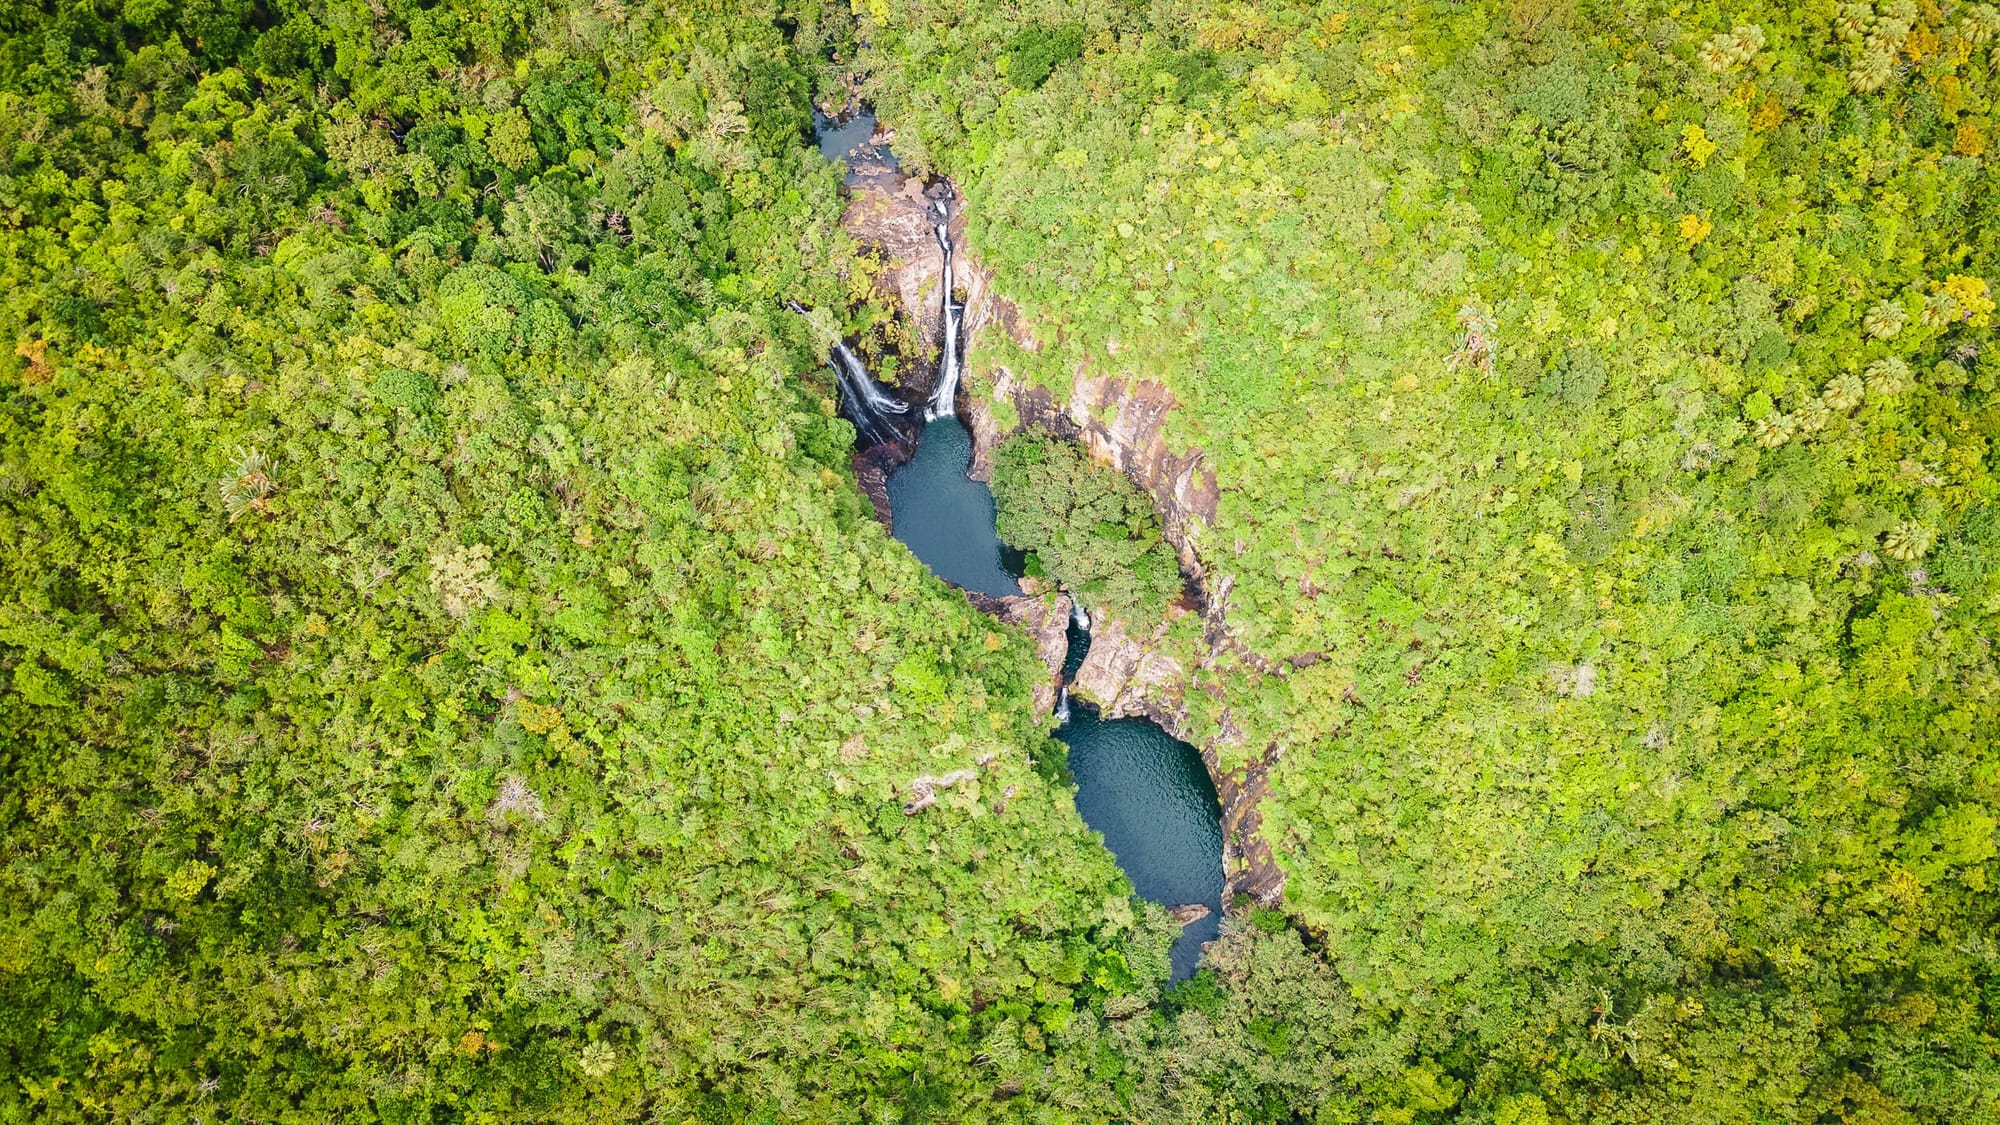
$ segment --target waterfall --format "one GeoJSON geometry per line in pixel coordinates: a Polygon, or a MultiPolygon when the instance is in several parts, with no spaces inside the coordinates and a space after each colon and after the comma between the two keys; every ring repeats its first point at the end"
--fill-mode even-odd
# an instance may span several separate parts
{"type": "Polygon", "coordinates": [[[836,373],[851,417],[864,440],[873,445],[897,441],[902,436],[891,421],[890,416],[903,414],[909,408],[906,404],[892,397],[873,379],[859,359],[845,343],[836,341],[832,349],[830,363],[836,373]]]}
{"type": "Polygon", "coordinates": [[[869,411],[878,414],[904,414],[908,409],[908,404],[896,399],[871,377],[860,360],[844,342],[835,342],[831,352],[831,361],[848,379],[869,411]]]}
{"type": "Polygon", "coordinates": [[[942,285],[943,346],[939,370],[926,413],[927,421],[955,416],[955,396],[960,377],[959,337],[962,308],[953,299],[953,252],[948,228],[950,213],[948,205],[940,199],[933,204],[940,218],[933,228],[943,254],[942,285]]]}
{"type": "Polygon", "coordinates": [[[1081,606],[1080,602],[1072,601],[1072,623],[1078,630],[1088,633],[1091,627],[1090,618],[1086,610],[1081,606]]]}
{"type": "MultiPolygon", "coordinates": [[[[906,414],[909,406],[889,393],[873,379],[860,359],[844,341],[835,340],[830,351],[829,365],[835,372],[843,401],[861,437],[871,446],[900,440],[902,436],[889,416],[906,414]]],[[[791,310],[805,316],[806,310],[796,302],[788,302],[791,310]]]]}
{"type": "Polygon", "coordinates": [[[1067,724],[1070,720],[1069,692],[1066,685],[1059,689],[1056,708],[1054,714],[1059,724],[1067,724]]]}

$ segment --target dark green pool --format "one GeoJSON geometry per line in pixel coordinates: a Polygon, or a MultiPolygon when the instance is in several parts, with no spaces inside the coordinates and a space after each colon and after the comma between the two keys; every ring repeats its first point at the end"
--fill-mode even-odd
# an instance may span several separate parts
{"type": "Polygon", "coordinates": [[[995,505],[989,487],[966,476],[973,452],[969,431],[955,418],[942,418],[925,425],[913,459],[895,471],[887,483],[892,512],[892,532],[939,576],[966,589],[997,596],[1018,595],[1019,560],[1001,544],[994,531],[995,505]]]}
{"type": "Polygon", "coordinates": [[[900,163],[888,147],[870,143],[878,119],[871,110],[861,109],[842,123],[829,118],[815,109],[813,114],[816,138],[820,152],[829,160],[845,162],[851,167],[844,180],[851,185],[863,176],[856,166],[878,165],[893,170],[900,170],[900,163]]]}
{"type": "Polygon", "coordinates": [[[1093,709],[1078,705],[1056,735],[1070,747],[1069,765],[1077,784],[1076,804],[1085,821],[1102,835],[1141,897],[1170,906],[1197,903],[1210,907],[1210,915],[1185,927],[1172,950],[1173,980],[1184,979],[1194,973],[1202,944],[1218,936],[1223,885],[1219,799],[1213,784],[1194,748],[1170,737],[1156,725],[1140,719],[1100,720],[1093,709]]]}

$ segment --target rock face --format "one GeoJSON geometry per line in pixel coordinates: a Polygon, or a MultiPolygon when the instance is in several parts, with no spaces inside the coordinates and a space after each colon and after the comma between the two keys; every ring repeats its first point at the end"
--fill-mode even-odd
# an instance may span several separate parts
{"type": "Polygon", "coordinates": [[[1071,683],[1074,693],[1096,703],[1107,718],[1149,714],[1149,703],[1179,702],[1179,689],[1187,680],[1187,670],[1172,656],[1151,650],[1142,640],[1130,636],[1123,621],[1101,615],[1094,623],[1090,648],[1071,683]]]}
{"type": "MultiPolygon", "coordinates": [[[[843,227],[874,254],[879,263],[874,282],[879,297],[900,307],[917,348],[911,367],[927,392],[942,345],[943,321],[941,283],[944,256],[935,234],[937,202],[945,202],[950,210],[946,231],[953,245],[954,281],[964,300],[963,330],[968,343],[978,329],[993,319],[999,304],[991,293],[989,275],[971,259],[964,238],[964,221],[955,190],[945,181],[929,183],[886,164],[862,162],[852,166],[849,204],[843,216],[843,227]]],[[[894,132],[879,128],[871,143],[885,149],[894,132]]],[[[987,479],[975,471],[975,479],[987,479]]]]}
{"type": "MultiPolygon", "coordinates": [[[[1223,770],[1219,754],[1224,746],[1241,746],[1242,736],[1225,710],[1217,734],[1207,739],[1192,738],[1185,696],[1193,677],[1181,661],[1163,651],[1164,621],[1150,637],[1133,637],[1122,622],[1101,614],[1091,635],[1091,645],[1072,682],[1073,696],[1096,702],[1105,718],[1145,717],[1175,737],[1195,745],[1217,789],[1220,804],[1226,896],[1246,895],[1262,906],[1276,906],[1282,899],[1284,876],[1259,829],[1261,822],[1257,804],[1268,791],[1268,772],[1277,759],[1269,750],[1241,770],[1223,770]]],[[[1225,652],[1234,651],[1234,641],[1221,628],[1229,583],[1223,580],[1220,599],[1211,599],[1207,633],[1210,641],[1201,662],[1204,667],[1225,652]]]]}
{"type": "MultiPolygon", "coordinates": [[[[965,395],[961,413],[974,439],[973,477],[990,477],[993,448],[1008,435],[993,418],[992,404],[1010,402],[1024,426],[1035,425],[1083,445],[1095,459],[1119,469],[1152,497],[1167,539],[1175,548],[1184,575],[1199,595],[1194,606],[1178,605],[1169,611],[1172,618],[1196,611],[1203,616],[1204,649],[1192,668],[1165,650],[1166,622],[1157,623],[1148,634],[1133,635],[1143,625],[1106,618],[1097,621],[1090,648],[1074,679],[1073,694],[1098,704],[1106,718],[1145,716],[1175,737],[1195,744],[1217,788],[1221,806],[1227,896],[1246,895],[1261,905],[1274,906],[1282,900],[1284,877],[1260,831],[1258,803],[1266,793],[1275,747],[1253,757],[1245,769],[1222,769],[1221,748],[1242,745],[1242,735],[1225,711],[1214,737],[1193,739],[1185,698],[1197,670],[1223,662],[1269,669],[1267,660],[1238,642],[1227,618],[1233,577],[1209,575],[1199,552],[1202,536],[1215,517],[1221,491],[1203,450],[1174,451],[1164,436],[1166,415],[1178,403],[1160,383],[1077,371],[1065,403],[1045,389],[1026,385],[1002,368],[972,383],[985,389],[965,395]]],[[[982,308],[967,307],[968,353],[973,355],[972,324],[1006,332],[1024,349],[1036,349],[1030,326],[1013,308],[988,290],[982,308]]],[[[986,275],[971,261],[960,268],[986,275]]]]}
{"type": "Polygon", "coordinates": [[[1068,648],[1066,628],[1071,614],[1071,598],[1059,592],[999,597],[968,591],[967,596],[976,608],[1027,632],[1036,645],[1037,654],[1049,671],[1049,676],[1034,687],[1033,698],[1039,713],[1053,712],[1068,648]]]}
{"type": "MultiPolygon", "coordinates": [[[[993,418],[993,403],[1010,402],[1024,426],[1035,425],[1081,444],[1096,459],[1117,468],[1151,496],[1186,577],[1199,596],[1170,610],[1170,617],[1201,613],[1205,643],[1194,668],[1165,651],[1166,622],[1155,623],[1149,633],[1134,635],[1143,624],[1100,619],[1073,685],[1073,695],[1096,703],[1107,718],[1143,716],[1178,738],[1196,745],[1215,784],[1221,804],[1227,896],[1247,895],[1261,905],[1274,906],[1282,900],[1284,876],[1261,833],[1258,803],[1265,794],[1276,748],[1254,756],[1246,768],[1223,770],[1221,748],[1242,746],[1242,735],[1225,711],[1214,737],[1193,739],[1185,698],[1197,670],[1224,661],[1268,669],[1268,661],[1237,641],[1227,617],[1233,578],[1208,574],[1199,550],[1203,535],[1215,517],[1221,491],[1203,450],[1174,451],[1165,437],[1165,418],[1177,403],[1168,389],[1157,383],[1077,370],[1065,402],[1044,388],[1025,385],[1002,367],[970,381],[977,389],[963,396],[961,414],[974,438],[973,477],[990,477],[993,448],[1008,435],[993,418]]],[[[972,333],[981,328],[1006,332],[1022,349],[1037,350],[1030,324],[988,288],[979,307],[967,302],[968,354],[975,355],[972,333]]],[[[962,251],[954,250],[963,271],[988,276],[962,251]]]]}
{"type": "MultiPolygon", "coordinates": [[[[1077,373],[1066,402],[1059,403],[1045,388],[1024,386],[1002,368],[994,374],[991,401],[1011,401],[1024,426],[1041,426],[1054,435],[1079,442],[1097,460],[1118,469],[1152,497],[1168,541],[1175,547],[1184,573],[1198,583],[1204,571],[1197,549],[1202,534],[1214,518],[1221,493],[1202,449],[1178,453],[1170,448],[1163,433],[1166,416],[1177,403],[1168,388],[1155,382],[1077,373]]],[[[991,476],[993,447],[1007,435],[994,423],[987,396],[969,396],[964,414],[974,437],[975,451],[971,475],[983,481],[991,476]]],[[[1006,323],[1006,319],[994,316],[987,321],[1006,323]]]]}

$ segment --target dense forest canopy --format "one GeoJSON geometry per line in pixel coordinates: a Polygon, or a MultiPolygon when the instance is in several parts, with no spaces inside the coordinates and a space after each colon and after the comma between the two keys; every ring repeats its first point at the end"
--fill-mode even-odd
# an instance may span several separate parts
{"type": "Polygon", "coordinates": [[[0,1119],[436,1120],[978,1117],[979,1105],[1045,1086],[1049,1042],[1110,1001],[1143,1007],[1165,974],[1166,925],[1143,909],[1058,785],[1061,751],[1028,701],[1037,665],[1024,638],[977,614],[885,536],[848,473],[852,433],[784,296],[838,309],[864,281],[838,228],[838,172],[806,145],[816,48],[811,29],[780,33],[777,10],[318,5],[9,10],[0,96],[0,323],[10,344],[0,380],[0,669],[0,919],[0,1119]],[[919,776],[975,768],[928,816],[904,817],[895,793],[919,776]]]}
{"type": "Polygon", "coordinates": [[[0,1118],[11,1120],[704,1121],[1946,1122],[1999,1120],[2000,512],[1997,506],[2000,7],[1952,0],[1720,4],[870,0],[844,3],[13,1],[0,11],[0,1118]],[[972,394],[1008,375],[1066,398],[1078,373],[1162,383],[1172,444],[1206,452],[1222,501],[1193,544],[1232,633],[1217,662],[1138,489],[1034,433],[1002,447],[995,487],[1019,545],[1199,673],[1191,720],[1229,768],[1269,769],[1261,828],[1287,878],[1282,909],[1237,912],[1194,981],[1163,991],[1172,923],[1142,902],[1074,810],[1029,641],[937,581],[871,518],[823,360],[834,323],[880,325],[872,261],[841,228],[840,173],[811,147],[811,106],[857,76],[909,166],[955,179],[979,262],[1022,326],[978,335],[972,394]],[[918,778],[964,772],[930,810],[902,811],[918,778]]]}
{"type": "Polygon", "coordinates": [[[1178,563],[1164,536],[1150,498],[1113,468],[1095,462],[1075,444],[1033,431],[1011,437],[995,450],[992,484],[996,507],[996,531],[1003,540],[1029,553],[1028,572],[1054,578],[1081,603],[1098,606],[1126,620],[1157,620],[1165,615],[1171,602],[1183,593],[1178,563]]]}
{"type": "MultiPolygon", "coordinates": [[[[1227,756],[1271,765],[1263,828],[1288,876],[1285,905],[1316,935],[1354,1014],[1308,1090],[1215,1067],[1201,1081],[1238,1105],[1376,1113],[1382,1120],[1972,1120],[2000,1116],[1994,913],[2000,517],[1994,508],[2000,195],[1992,164],[2000,8],[1981,3],[1601,4],[1522,0],[1503,4],[1073,5],[876,4],[863,17],[878,105],[906,128],[901,147],[965,185],[974,238],[1030,339],[984,334],[973,366],[1068,394],[1079,376],[1154,380],[1172,390],[1171,440],[1207,452],[1223,496],[1197,547],[1247,654],[1209,662],[1188,702],[1227,756]]],[[[1183,622],[1164,633],[1193,666],[1205,640],[1183,622]]],[[[1207,1027],[1177,1027],[1171,1049],[1199,1051],[1207,1027]]]]}

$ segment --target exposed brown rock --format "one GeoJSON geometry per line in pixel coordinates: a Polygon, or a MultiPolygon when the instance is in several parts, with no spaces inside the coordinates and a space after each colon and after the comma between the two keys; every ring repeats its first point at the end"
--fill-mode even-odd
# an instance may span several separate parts
{"type": "Polygon", "coordinates": [[[1057,436],[1080,442],[1094,459],[1117,468],[1152,497],[1167,539],[1175,548],[1184,572],[1199,581],[1204,567],[1197,548],[1202,534],[1214,519],[1220,495],[1216,479],[1201,449],[1178,453],[1168,447],[1163,423],[1176,401],[1165,386],[1150,381],[1078,374],[1066,403],[1060,403],[1044,388],[1023,386],[1003,369],[995,372],[986,394],[968,394],[966,420],[974,438],[973,478],[990,478],[993,447],[1006,436],[992,419],[990,399],[1010,399],[1024,426],[1038,426],[1057,436]]]}
{"type": "MultiPolygon", "coordinates": [[[[1269,844],[1259,832],[1258,802],[1268,791],[1268,774],[1277,757],[1272,749],[1239,771],[1221,768],[1221,747],[1241,745],[1242,735],[1225,709],[1216,735],[1202,740],[1192,737],[1184,693],[1192,678],[1178,660],[1160,651],[1160,635],[1140,639],[1129,634],[1121,621],[1100,614],[1092,633],[1091,646],[1073,681],[1072,694],[1098,705],[1105,718],[1145,717],[1177,739],[1194,744],[1217,788],[1221,811],[1226,898],[1245,894],[1262,907],[1281,902],[1285,873],[1275,864],[1269,844]]],[[[1224,651],[1212,646],[1203,663],[1224,651]]]]}
{"type": "Polygon", "coordinates": [[[1206,904],[1194,903],[1169,907],[1168,912],[1170,916],[1178,925],[1185,926],[1209,917],[1213,911],[1206,904]]]}
{"type": "Polygon", "coordinates": [[[1057,592],[1006,597],[995,597],[967,590],[967,596],[977,608],[1007,623],[1023,629],[1035,642],[1037,653],[1049,672],[1047,679],[1037,683],[1033,691],[1033,700],[1040,714],[1053,711],[1068,649],[1066,629],[1071,610],[1071,600],[1067,595],[1057,592]]]}
{"type": "Polygon", "coordinates": [[[936,218],[921,183],[885,166],[863,164],[854,168],[856,178],[842,223],[851,235],[876,253],[881,263],[875,279],[879,296],[901,306],[907,321],[928,352],[935,350],[941,325],[940,296],[936,289],[944,260],[933,231],[936,218]]]}
{"type": "MultiPolygon", "coordinates": [[[[1274,748],[1242,770],[1222,775],[1217,783],[1222,812],[1221,821],[1227,878],[1226,893],[1247,895],[1260,906],[1275,907],[1282,902],[1285,875],[1275,862],[1270,845],[1259,830],[1262,821],[1257,805],[1269,790],[1269,771],[1278,758],[1274,748]]],[[[1213,746],[1204,746],[1201,752],[1212,778],[1220,773],[1213,746]]]]}
{"type": "Polygon", "coordinates": [[[1097,704],[1106,718],[1171,715],[1178,727],[1185,714],[1181,693],[1189,677],[1179,661],[1153,649],[1145,639],[1131,637],[1122,621],[1102,615],[1094,623],[1090,648],[1071,683],[1075,695],[1097,704]]]}
{"type": "MultiPolygon", "coordinates": [[[[1153,497],[1167,539],[1175,547],[1185,573],[1200,591],[1205,651],[1193,669],[1164,651],[1165,622],[1144,636],[1134,635],[1129,625],[1104,615],[1096,622],[1091,647],[1072,685],[1075,696],[1097,703],[1107,718],[1144,716],[1177,738],[1195,744],[1216,784],[1221,805],[1227,895],[1247,895],[1261,905],[1275,905],[1282,900],[1284,877],[1259,829],[1258,803],[1268,790],[1269,753],[1242,770],[1223,771],[1220,764],[1222,747],[1241,745],[1242,737],[1226,710],[1215,737],[1191,738],[1185,695],[1197,669],[1227,662],[1274,673],[1274,663],[1240,643],[1227,618],[1234,576],[1208,574],[1198,550],[1202,534],[1214,518],[1220,490],[1201,450],[1175,453],[1164,438],[1165,417],[1176,401],[1161,384],[1078,373],[1066,405],[1044,388],[1025,386],[1003,369],[994,372],[985,392],[969,395],[963,414],[975,441],[972,476],[990,476],[992,448],[1006,436],[992,418],[991,402],[1010,401],[1025,425],[1039,425],[1058,436],[1081,442],[1094,458],[1118,468],[1153,497]]],[[[996,318],[987,322],[1004,324],[1020,340],[1021,327],[996,318]]],[[[1170,614],[1189,612],[1178,606],[1170,614]]]]}
{"type": "MultiPolygon", "coordinates": [[[[1104,617],[1097,621],[1090,650],[1072,685],[1075,696],[1097,703],[1107,718],[1144,715],[1175,737],[1195,744],[1216,784],[1221,805],[1227,895],[1246,895],[1266,907],[1280,903],[1285,879],[1260,831],[1258,803],[1268,790],[1268,772],[1275,759],[1270,750],[1243,769],[1224,771],[1220,764],[1223,746],[1241,746],[1242,736],[1226,709],[1214,737],[1193,739],[1184,696],[1199,669],[1223,663],[1276,672],[1275,663],[1241,644],[1227,618],[1234,576],[1209,573],[1200,552],[1202,536],[1215,517],[1220,491],[1202,450],[1174,451],[1165,438],[1166,415],[1178,404],[1160,383],[1077,370],[1066,402],[1000,368],[974,381],[962,414],[974,438],[973,477],[990,477],[993,447],[1007,436],[993,419],[992,403],[1009,402],[1025,425],[1038,425],[1058,436],[1080,442],[1095,459],[1118,468],[1151,496],[1186,576],[1199,592],[1205,650],[1194,668],[1164,651],[1165,622],[1141,637],[1128,624],[1104,617]]],[[[1035,347],[1031,326],[1011,307],[991,295],[977,312],[968,304],[967,325],[992,325],[1006,332],[1022,347],[1035,347]]],[[[954,250],[971,271],[970,256],[954,250]]]]}
{"type": "Polygon", "coordinates": [[[966,305],[961,325],[968,344],[980,327],[1012,310],[991,294],[990,277],[971,256],[964,239],[964,223],[955,191],[943,180],[933,185],[884,164],[861,163],[851,166],[855,175],[842,225],[880,261],[874,282],[879,297],[900,307],[919,354],[909,357],[914,378],[927,387],[942,347],[942,251],[935,234],[935,200],[946,200],[951,210],[947,230],[953,246],[954,284],[966,305]]]}

